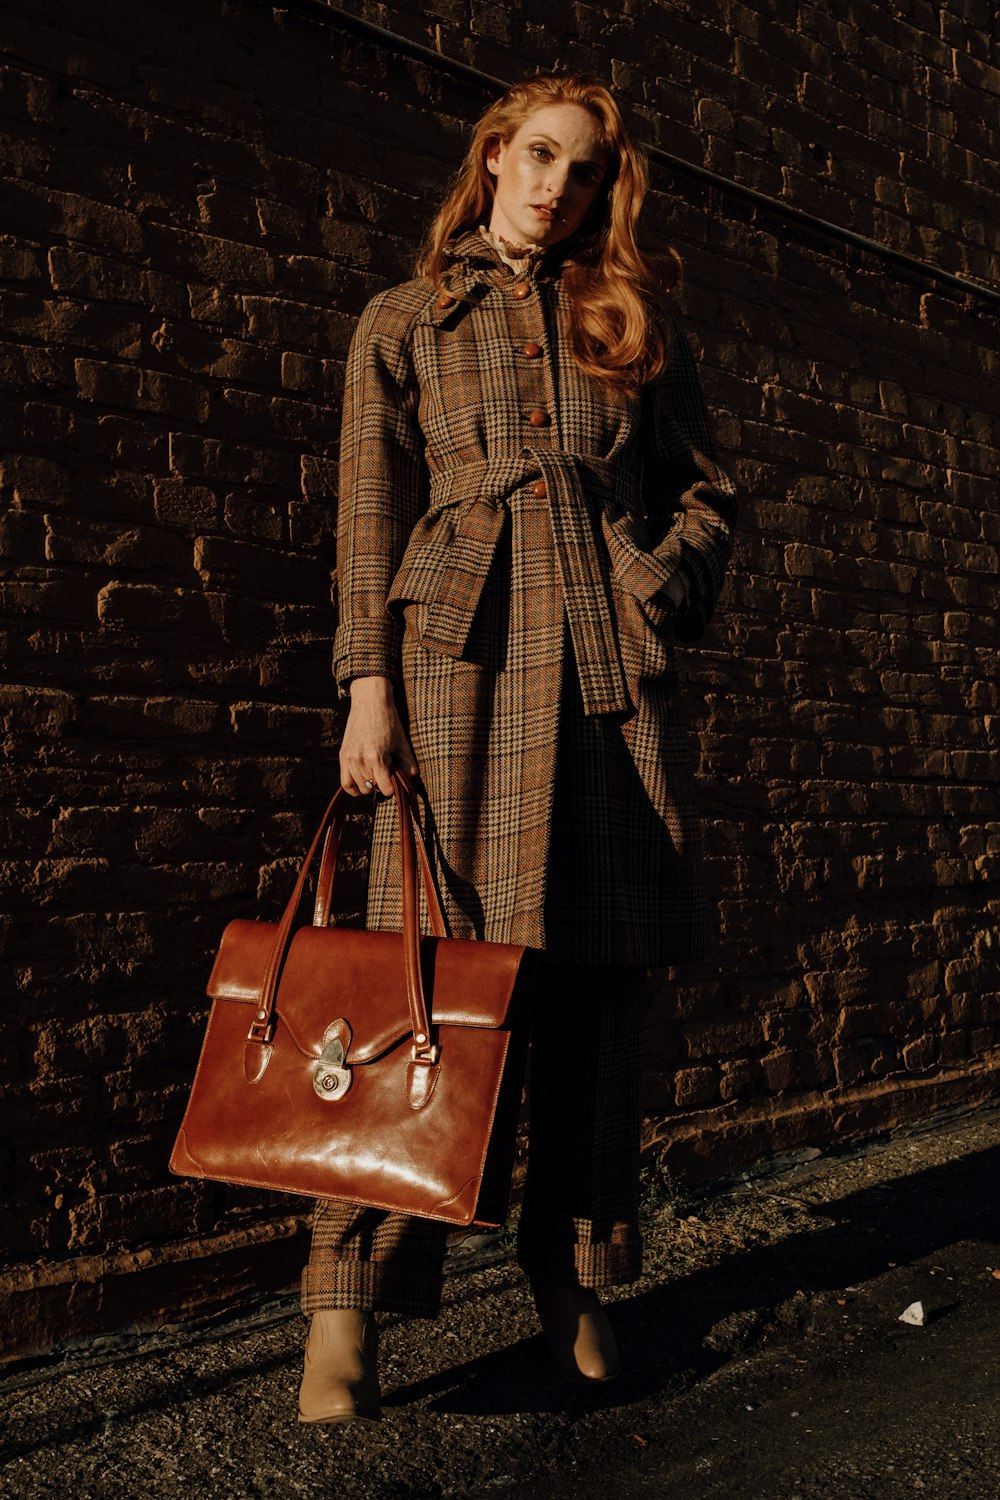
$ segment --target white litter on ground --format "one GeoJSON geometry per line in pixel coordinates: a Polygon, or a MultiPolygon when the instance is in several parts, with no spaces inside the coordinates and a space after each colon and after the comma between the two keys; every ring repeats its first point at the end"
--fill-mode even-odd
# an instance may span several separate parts
{"type": "Polygon", "coordinates": [[[899,1321],[916,1326],[925,1326],[925,1316],[922,1302],[918,1300],[910,1304],[899,1316],[899,1321]]]}

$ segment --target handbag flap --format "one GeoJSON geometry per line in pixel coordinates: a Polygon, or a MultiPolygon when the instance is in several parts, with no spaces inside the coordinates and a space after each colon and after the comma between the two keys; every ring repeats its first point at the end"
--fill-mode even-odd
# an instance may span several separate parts
{"type": "MultiPolygon", "coordinates": [[[[319,1056],[326,1028],[336,1019],[346,1019],[353,1035],[346,1060],[360,1063],[376,1058],[411,1034],[401,933],[304,926],[294,933],[277,991],[277,1014],[305,1055],[319,1056]]],[[[432,1027],[449,1026],[497,1028],[505,1025],[524,950],[521,946],[430,936],[420,938],[421,969],[432,1027]]],[[[255,1005],[259,1002],[264,976],[278,929],[275,923],[236,918],[226,926],[206,990],[211,998],[255,1005]]]]}

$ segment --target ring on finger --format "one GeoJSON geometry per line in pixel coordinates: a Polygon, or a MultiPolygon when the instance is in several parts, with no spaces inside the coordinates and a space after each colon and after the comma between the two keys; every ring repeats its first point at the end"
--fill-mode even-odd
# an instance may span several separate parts
{"type": "Polygon", "coordinates": [[[373,788],[375,783],[370,779],[366,778],[364,782],[365,787],[369,789],[373,788]]]}

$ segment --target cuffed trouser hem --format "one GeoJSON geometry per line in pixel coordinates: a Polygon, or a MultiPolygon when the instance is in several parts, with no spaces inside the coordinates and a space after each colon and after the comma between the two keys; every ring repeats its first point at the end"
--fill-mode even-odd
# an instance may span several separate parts
{"type": "Polygon", "coordinates": [[[518,1234],[517,1261],[531,1280],[599,1289],[634,1282],[642,1273],[642,1241],[638,1223],[638,1178],[641,1119],[639,1088],[648,1000],[646,971],[632,966],[588,966],[555,964],[544,971],[538,988],[532,1042],[528,1169],[518,1234]]]}
{"type": "Polygon", "coordinates": [[[517,1250],[517,1264],[532,1281],[545,1284],[581,1286],[598,1290],[614,1286],[630,1284],[638,1280],[642,1273],[642,1242],[640,1237],[631,1234],[610,1243],[594,1244],[546,1239],[540,1242],[526,1243],[519,1239],[517,1250]]]}
{"type": "Polygon", "coordinates": [[[395,1312],[414,1317],[435,1317],[439,1313],[443,1281],[443,1265],[448,1228],[445,1223],[369,1208],[338,1200],[318,1200],[314,1214],[312,1253],[301,1282],[301,1307],[305,1316],[324,1309],[395,1312]]]}
{"type": "Polygon", "coordinates": [[[315,1271],[307,1267],[303,1275],[301,1293],[301,1307],[304,1315],[309,1316],[320,1310],[347,1309],[366,1311],[396,1312],[411,1317],[435,1318],[440,1311],[441,1287],[415,1284],[413,1278],[393,1268],[370,1264],[339,1265],[328,1263],[315,1271]]]}

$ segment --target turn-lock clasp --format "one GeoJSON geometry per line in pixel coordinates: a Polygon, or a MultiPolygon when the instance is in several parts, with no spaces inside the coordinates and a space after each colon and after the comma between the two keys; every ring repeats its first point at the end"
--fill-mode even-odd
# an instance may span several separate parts
{"type": "Polygon", "coordinates": [[[324,1047],[314,1069],[313,1086],[317,1096],[326,1101],[338,1101],[344,1097],[350,1088],[352,1080],[351,1069],[346,1066],[344,1060],[345,1056],[343,1044],[339,1037],[333,1037],[324,1047]]]}

